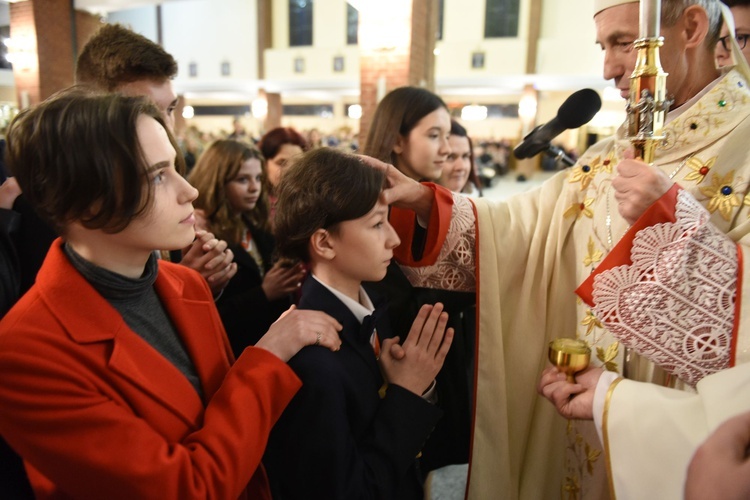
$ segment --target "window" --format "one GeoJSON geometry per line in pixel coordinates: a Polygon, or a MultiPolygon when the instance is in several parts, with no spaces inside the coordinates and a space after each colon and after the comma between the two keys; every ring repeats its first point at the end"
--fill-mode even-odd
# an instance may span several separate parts
{"type": "Polygon", "coordinates": [[[289,0],[289,46],[308,46],[312,45],[313,0],[289,0]]]}
{"type": "Polygon", "coordinates": [[[486,0],[485,23],[485,38],[514,37],[518,36],[519,10],[519,0],[486,0]]]}
{"type": "Polygon", "coordinates": [[[345,68],[345,64],[344,57],[342,56],[335,56],[333,59],[333,71],[338,73],[339,72],[343,72],[345,68]]]}
{"type": "Polygon", "coordinates": [[[358,10],[351,5],[347,3],[347,45],[354,45],[358,44],[358,22],[359,14],[358,10]]]}
{"type": "Polygon", "coordinates": [[[487,118],[518,118],[518,105],[514,104],[491,104],[487,106],[488,111],[487,118]]]}
{"type": "Polygon", "coordinates": [[[12,69],[12,64],[8,60],[8,48],[5,44],[5,41],[10,38],[10,26],[2,26],[0,29],[0,69],[12,69]]]}
{"type": "Polygon", "coordinates": [[[324,118],[333,118],[333,104],[324,104],[312,105],[298,104],[296,105],[283,105],[282,108],[283,115],[288,116],[316,116],[324,118]]]}
{"type": "MultiPolygon", "coordinates": [[[[479,103],[478,105],[486,108],[487,113],[486,118],[518,118],[518,104],[486,104],[479,103]]],[[[452,117],[461,118],[463,109],[465,106],[472,105],[472,103],[463,103],[459,104],[453,104],[449,105],[449,111],[452,117]]]]}
{"type": "Polygon", "coordinates": [[[472,53],[471,58],[471,68],[476,69],[481,69],[485,67],[485,53],[478,51],[472,53]]]}
{"type": "Polygon", "coordinates": [[[436,31],[436,40],[443,40],[444,11],[444,0],[438,0],[438,17],[436,31]]]}
{"type": "Polygon", "coordinates": [[[194,106],[194,116],[211,116],[215,115],[226,116],[245,116],[250,115],[251,110],[249,105],[198,105],[194,106]]]}

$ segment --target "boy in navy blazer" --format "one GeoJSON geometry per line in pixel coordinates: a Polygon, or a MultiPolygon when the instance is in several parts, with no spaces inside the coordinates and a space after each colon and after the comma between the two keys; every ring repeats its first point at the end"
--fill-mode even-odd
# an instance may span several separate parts
{"type": "Polygon", "coordinates": [[[403,345],[392,335],[383,298],[376,297],[362,282],[382,280],[400,239],[388,222],[388,206],[379,200],[385,181],[384,173],[368,167],[355,156],[324,147],[305,154],[285,173],[280,185],[275,228],[281,256],[306,262],[311,272],[301,290],[300,308],[324,311],[343,324],[341,351],[334,353],[313,345],[302,350],[288,362],[304,384],[283,414],[271,434],[265,460],[275,498],[283,500],[310,498],[343,499],[419,499],[423,497],[417,456],[442,413],[429,399],[434,392],[434,378],[442,365],[453,338],[442,304],[426,305],[420,311],[403,345]]]}

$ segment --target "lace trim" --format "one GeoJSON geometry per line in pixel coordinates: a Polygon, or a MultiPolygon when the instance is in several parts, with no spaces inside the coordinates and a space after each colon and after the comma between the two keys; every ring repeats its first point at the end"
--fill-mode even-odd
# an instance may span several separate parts
{"type": "Polygon", "coordinates": [[[595,277],[593,294],[596,314],[607,329],[624,344],[694,387],[706,375],[729,367],[731,337],[734,317],[738,262],[735,243],[709,222],[709,213],[686,191],[680,191],[677,196],[676,222],[659,224],[644,229],[636,235],[631,252],[632,264],[616,267],[595,277]]]}
{"type": "Polygon", "coordinates": [[[476,230],[476,220],[472,205],[468,198],[454,193],[451,220],[447,235],[435,264],[429,266],[415,267],[400,266],[402,270],[413,286],[418,287],[469,292],[474,292],[476,288],[475,266],[476,230]]]}

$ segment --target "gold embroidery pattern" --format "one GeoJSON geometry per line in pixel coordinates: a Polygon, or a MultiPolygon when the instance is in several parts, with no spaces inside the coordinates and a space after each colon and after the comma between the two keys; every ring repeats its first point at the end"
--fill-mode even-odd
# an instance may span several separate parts
{"type": "MultiPolygon", "coordinates": [[[[583,301],[578,303],[578,318],[581,318],[579,324],[584,330],[576,330],[576,338],[585,341],[592,350],[601,342],[607,339],[608,333],[603,324],[594,313],[583,301]]],[[[618,366],[615,361],[614,366],[618,366]]],[[[617,353],[613,354],[616,358],[617,353]]],[[[599,346],[597,349],[601,349],[599,346]]]]}
{"type": "Polygon", "coordinates": [[[603,328],[603,324],[601,322],[594,314],[589,308],[580,324],[586,328],[585,336],[589,336],[595,328],[603,328]]]}
{"type": "Polygon", "coordinates": [[[583,261],[584,266],[588,267],[593,265],[601,261],[603,256],[603,252],[599,250],[596,250],[595,243],[592,237],[590,235],[587,247],[587,254],[583,261]]]}
{"type": "Polygon", "coordinates": [[[567,472],[564,482],[561,488],[561,498],[569,500],[576,500],[582,498],[585,493],[582,488],[582,485],[586,476],[594,476],[594,468],[601,455],[601,450],[593,447],[587,442],[584,437],[576,428],[572,420],[568,420],[566,433],[567,441],[567,447],[566,451],[569,457],[566,464],[567,472]]]}
{"type": "Polygon", "coordinates": [[[571,168],[569,183],[574,183],[581,182],[581,190],[587,189],[599,170],[600,157],[596,156],[590,163],[586,164],[580,163],[571,168]]]}
{"type": "Polygon", "coordinates": [[[698,183],[702,182],[713,166],[716,160],[715,156],[704,162],[696,157],[691,157],[687,162],[687,166],[691,171],[684,178],[685,181],[695,181],[698,183]]]}
{"type": "Polygon", "coordinates": [[[578,220],[584,215],[589,218],[593,218],[593,212],[590,208],[594,201],[594,198],[586,198],[583,202],[577,203],[573,203],[564,213],[564,217],[575,216],[578,220]]]}
{"type": "Polygon", "coordinates": [[[615,151],[613,148],[607,155],[605,159],[602,162],[600,169],[601,172],[609,174],[613,173],[613,166],[617,163],[616,158],[615,151]]]}
{"type": "Polygon", "coordinates": [[[740,207],[742,198],[737,192],[737,188],[734,184],[735,182],[734,175],[735,171],[733,169],[723,177],[716,175],[712,175],[711,182],[711,186],[700,187],[700,192],[709,198],[707,210],[712,213],[718,210],[725,221],[729,221],[734,207],[740,207]]]}
{"type": "Polygon", "coordinates": [[[596,348],[596,354],[597,358],[601,363],[605,370],[616,372],[620,372],[616,361],[619,350],[619,342],[617,341],[609,345],[606,349],[599,347],[596,348]]]}
{"type": "Polygon", "coordinates": [[[737,84],[742,81],[738,75],[734,75],[731,80],[715,87],[710,91],[697,103],[693,106],[682,116],[676,118],[669,128],[677,132],[669,137],[666,149],[681,149],[687,146],[699,136],[706,137],[711,133],[713,127],[721,127],[727,122],[727,118],[736,115],[736,106],[747,104],[747,89],[737,84]]]}

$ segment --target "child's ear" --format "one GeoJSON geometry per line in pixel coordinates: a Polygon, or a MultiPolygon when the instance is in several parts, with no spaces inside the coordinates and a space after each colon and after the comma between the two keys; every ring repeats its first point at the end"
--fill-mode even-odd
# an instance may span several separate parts
{"type": "Polygon", "coordinates": [[[310,238],[310,251],[311,257],[326,260],[332,260],[335,256],[335,251],[332,244],[331,234],[326,230],[321,228],[321,229],[316,230],[310,238]]]}

